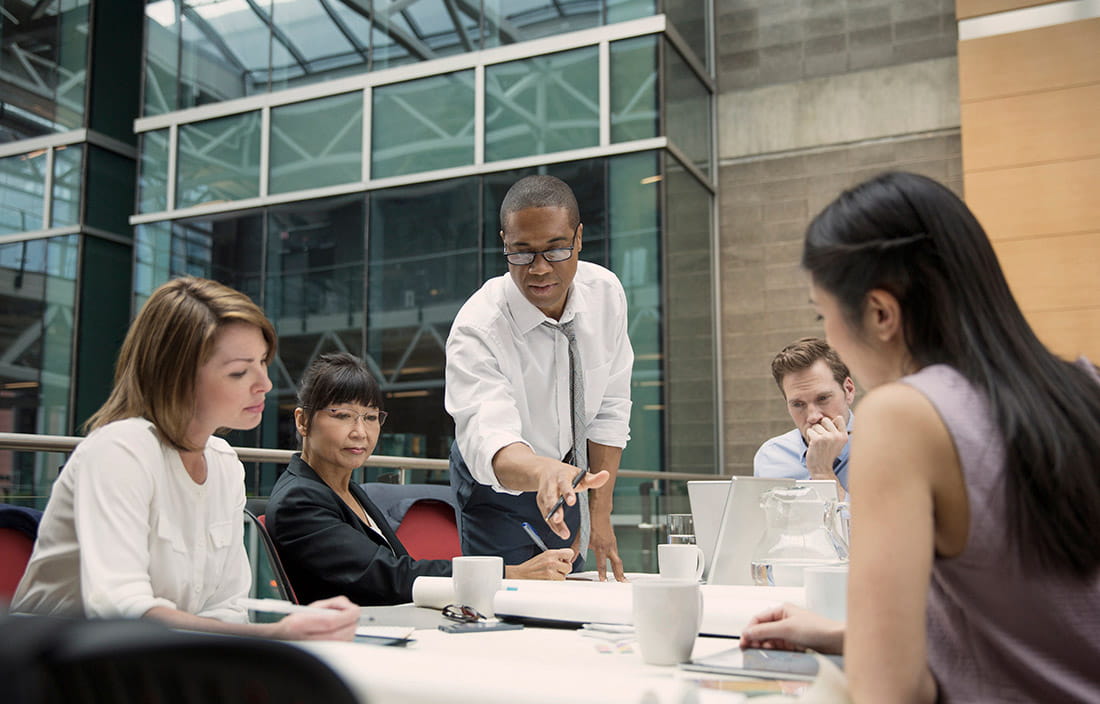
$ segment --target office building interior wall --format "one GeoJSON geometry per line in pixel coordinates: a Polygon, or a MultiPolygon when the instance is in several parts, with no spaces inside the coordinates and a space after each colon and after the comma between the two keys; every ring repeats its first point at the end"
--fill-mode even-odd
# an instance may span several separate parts
{"type": "Polygon", "coordinates": [[[798,265],[803,229],[810,218],[844,188],[884,170],[905,169],[935,177],[962,193],[954,1],[950,0],[870,0],[866,2],[790,2],[775,0],[734,0],[716,4],[717,27],[720,273],[725,470],[737,474],[752,474],[752,456],[764,439],[788,430],[792,424],[770,375],[769,362],[781,346],[800,337],[823,333],[808,302],[807,282],[798,265]]]}

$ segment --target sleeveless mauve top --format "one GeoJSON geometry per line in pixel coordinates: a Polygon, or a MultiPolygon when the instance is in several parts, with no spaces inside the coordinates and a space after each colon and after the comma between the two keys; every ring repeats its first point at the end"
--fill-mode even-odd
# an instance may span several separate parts
{"type": "Polygon", "coordinates": [[[901,380],[929,398],[954,440],[967,488],[970,519],[966,549],[955,558],[935,557],[928,603],[928,655],[930,668],[939,684],[940,702],[1100,702],[1100,574],[1083,581],[1024,568],[1018,558],[1018,545],[1009,539],[1005,494],[1004,441],[996,427],[985,396],[950,366],[935,364],[901,380]]]}

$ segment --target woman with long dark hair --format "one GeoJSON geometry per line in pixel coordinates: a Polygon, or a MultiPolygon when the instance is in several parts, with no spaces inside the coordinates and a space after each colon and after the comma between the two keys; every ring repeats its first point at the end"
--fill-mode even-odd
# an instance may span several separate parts
{"type": "Polygon", "coordinates": [[[845,652],[851,694],[856,702],[1098,701],[1100,692],[1100,471],[1096,468],[1100,428],[1100,377],[1088,361],[1066,362],[1048,351],[1030,328],[1012,296],[987,236],[966,205],[946,187],[914,173],[888,173],[846,191],[813,220],[806,234],[802,263],[811,275],[811,295],[829,340],[868,392],[860,406],[860,432],[853,436],[851,452],[852,541],[847,630],[790,607],[762,615],[744,631],[743,645],[808,645],[845,652]]]}

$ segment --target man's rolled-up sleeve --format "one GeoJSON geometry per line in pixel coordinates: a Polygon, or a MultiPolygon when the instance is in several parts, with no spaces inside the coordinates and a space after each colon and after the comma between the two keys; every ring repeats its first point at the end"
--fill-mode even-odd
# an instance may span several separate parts
{"type": "Polygon", "coordinates": [[[474,479],[502,493],[515,494],[522,493],[507,489],[499,483],[492,466],[493,458],[500,449],[515,443],[523,443],[521,421],[511,383],[502,371],[489,339],[485,333],[457,325],[452,330],[446,346],[446,374],[445,407],[455,422],[458,448],[474,479]]]}
{"type": "Polygon", "coordinates": [[[595,418],[588,424],[588,441],[608,446],[624,448],[629,440],[630,418],[632,403],[630,395],[634,356],[627,330],[628,324],[625,295],[619,287],[619,295],[616,302],[617,326],[614,332],[615,349],[610,366],[606,389],[595,418]]]}

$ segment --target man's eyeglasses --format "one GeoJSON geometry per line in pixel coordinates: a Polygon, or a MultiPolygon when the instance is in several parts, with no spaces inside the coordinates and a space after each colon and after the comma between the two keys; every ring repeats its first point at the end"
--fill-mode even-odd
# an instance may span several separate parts
{"type": "Polygon", "coordinates": [[[555,248],[534,252],[504,252],[503,255],[509,264],[517,266],[526,266],[532,264],[536,256],[540,255],[548,262],[553,263],[565,261],[571,258],[573,253],[577,232],[577,228],[575,228],[570,246],[566,247],[555,248]]]}
{"type": "Polygon", "coordinates": [[[325,410],[332,419],[347,426],[351,426],[355,424],[357,420],[361,420],[367,425],[383,425],[388,417],[388,413],[384,411],[370,411],[361,414],[346,410],[331,408],[325,410]]]}
{"type": "Polygon", "coordinates": [[[471,607],[463,605],[451,604],[446,606],[441,610],[444,617],[453,621],[464,623],[474,623],[487,618],[471,607]]]}

